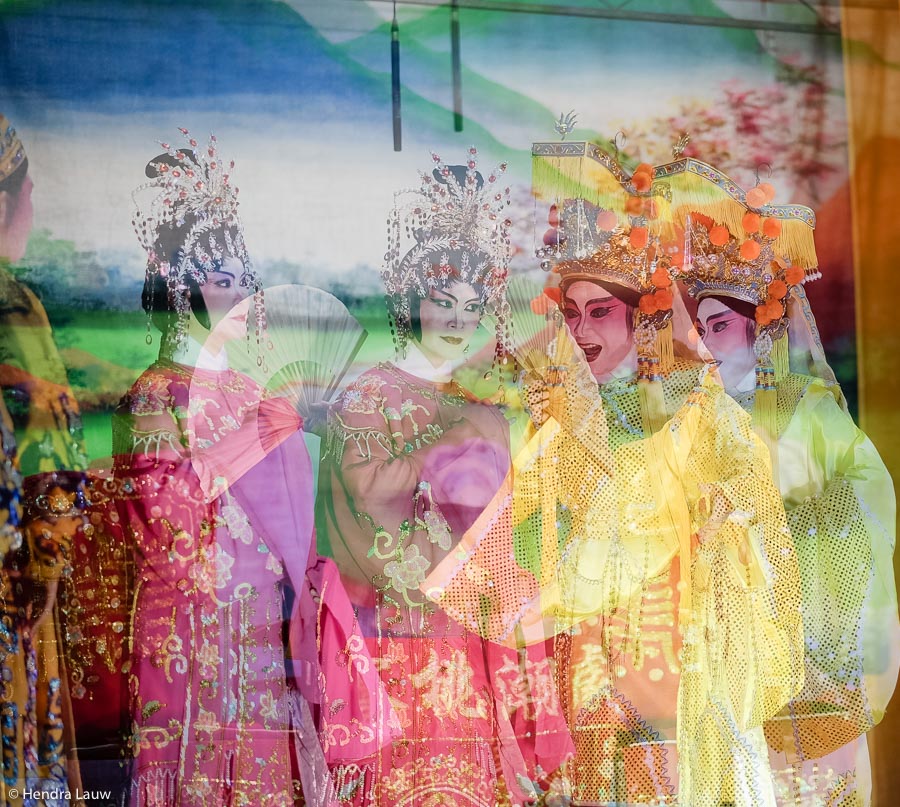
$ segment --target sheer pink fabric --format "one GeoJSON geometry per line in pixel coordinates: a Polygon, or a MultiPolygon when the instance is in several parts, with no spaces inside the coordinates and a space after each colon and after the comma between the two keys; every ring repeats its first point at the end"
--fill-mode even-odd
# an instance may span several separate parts
{"type": "Polygon", "coordinates": [[[282,641],[282,581],[288,576],[302,586],[312,541],[312,477],[309,459],[299,432],[265,459],[266,474],[246,473],[239,485],[207,503],[192,461],[185,426],[192,383],[191,407],[207,416],[211,432],[232,433],[237,425],[224,417],[242,418],[256,409],[260,392],[250,381],[232,372],[210,373],[160,361],[141,376],[123,402],[131,419],[131,454],[118,457],[116,474],[120,481],[120,513],[134,553],[137,587],[131,630],[132,654],[131,680],[136,758],[131,802],[143,805],[206,805],[255,803],[261,793],[271,794],[272,804],[294,804],[290,749],[291,694],[287,686],[282,641]],[[207,395],[197,396],[198,383],[207,395]]]}
{"type": "MultiPolygon", "coordinates": [[[[542,770],[555,768],[566,751],[568,738],[552,682],[552,671],[544,646],[518,651],[501,647],[468,632],[418,591],[428,572],[448,555],[502,485],[510,466],[507,425],[499,408],[477,401],[458,385],[427,382],[386,363],[366,372],[344,393],[333,414],[322,482],[327,538],[350,595],[365,641],[393,709],[375,724],[376,733],[391,740],[377,754],[346,760],[332,768],[338,793],[354,805],[401,805],[450,803],[491,806],[521,802],[542,770]]],[[[332,675],[355,660],[353,650],[336,660],[332,675]]],[[[341,712],[331,718],[339,726],[341,712]]]]}

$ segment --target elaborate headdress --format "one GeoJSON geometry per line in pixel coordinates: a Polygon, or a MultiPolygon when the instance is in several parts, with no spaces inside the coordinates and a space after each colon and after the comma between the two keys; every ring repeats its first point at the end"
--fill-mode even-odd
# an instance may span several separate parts
{"type": "MultiPolygon", "coordinates": [[[[746,192],[714,168],[691,159],[693,177],[687,181],[695,185],[697,176],[710,185],[704,201],[682,202],[677,206],[684,218],[684,262],[678,274],[692,297],[726,296],[754,305],[757,330],[755,349],[758,360],[757,385],[759,389],[771,389],[776,379],[787,373],[788,350],[785,336],[789,322],[788,305],[792,293],[803,298],[802,284],[820,277],[813,238],[816,221],[815,212],[801,205],[772,205],[774,190],[766,183],[746,192]]],[[[685,194],[679,189],[680,179],[672,177],[673,193],[677,199],[685,194]]]]}
{"type": "Polygon", "coordinates": [[[765,182],[746,192],[714,167],[695,160],[681,160],[656,170],[667,178],[678,204],[673,204],[674,214],[683,224],[685,235],[684,262],[678,274],[692,297],[726,296],[755,306],[756,335],[754,350],[757,357],[755,419],[770,437],[774,434],[775,384],[789,372],[788,327],[792,320],[798,320],[796,338],[815,365],[815,369],[835,381],[826,363],[802,284],[819,278],[814,242],[815,214],[810,208],[798,205],[772,205],[775,189],[765,182]]]}
{"type": "Polygon", "coordinates": [[[25,150],[17,134],[15,129],[4,115],[0,114],[0,184],[16,171],[26,158],[25,150]]]}
{"type": "MultiPolygon", "coordinates": [[[[594,144],[582,142],[542,142],[533,144],[533,190],[536,202],[536,218],[546,210],[549,225],[536,252],[543,269],[557,273],[563,286],[580,279],[615,285],[633,291],[637,304],[634,323],[639,365],[639,376],[646,380],[657,380],[673,366],[673,348],[671,322],[676,301],[671,276],[673,260],[661,236],[670,201],[653,186],[654,167],[643,163],[629,174],[615,158],[594,144]]],[[[536,223],[536,232],[543,228],[536,223]]]]}
{"type": "MultiPolygon", "coordinates": [[[[167,153],[148,165],[147,174],[152,178],[132,192],[135,209],[132,223],[139,240],[148,255],[146,279],[150,286],[157,276],[166,280],[168,307],[178,315],[174,343],[179,344],[184,337],[187,319],[191,309],[189,278],[203,285],[208,272],[214,271],[225,257],[232,256],[241,260],[244,268],[239,283],[259,293],[260,286],[245,246],[242,227],[238,214],[238,188],[231,183],[230,173],[234,167],[234,161],[226,163],[218,154],[216,137],[211,134],[206,149],[201,149],[186,128],[181,131],[189,147],[178,149],[167,143],[160,143],[167,153]],[[149,191],[157,192],[141,204],[140,197],[147,196],[149,191]]],[[[264,326],[263,307],[256,305],[257,336],[264,326]]]]}
{"type": "Polygon", "coordinates": [[[435,166],[431,175],[420,171],[421,187],[399,190],[395,195],[395,205],[388,218],[388,247],[382,272],[389,312],[395,327],[395,346],[403,354],[411,331],[411,302],[414,297],[425,298],[430,288],[439,288],[455,281],[468,283],[481,288],[481,301],[485,311],[497,318],[497,355],[506,349],[507,306],[504,293],[510,256],[510,221],[505,210],[510,203],[510,187],[500,188],[497,182],[508,166],[503,162],[490,172],[486,180],[477,170],[477,150],[470,146],[465,166],[446,165],[437,154],[431,154],[435,166]]]}

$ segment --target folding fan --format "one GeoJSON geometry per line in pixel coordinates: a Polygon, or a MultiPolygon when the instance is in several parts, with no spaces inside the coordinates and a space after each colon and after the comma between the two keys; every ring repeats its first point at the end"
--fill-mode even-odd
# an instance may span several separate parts
{"type": "Polygon", "coordinates": [[[252,378],[273,397],[283,397],[291,402],[305,420],[312,416],[316,405],[330,401],[367,335],[363,328],[336,297],[322,290],[308,286],[287,284],[265,289],[266,334],[263,344],[258,348],[255,339],[232,339],[225,344],[230,367],[252,378]]]}
{"type": "Polygon", "coordinates": [[[250,407],[245,395],[231,393],[227,388],[210,390],[207,375],[197,373],[191,385],[191,401],[188,412],[191,460],[208,501],[218,496],[300,430],[300,415],[307,423],[316,415],[316,406],[330,401],[367,335],[365,331],[336,297],[316,288],[299,285],[281,285],[264,291],[266,319],[265,336],[259,344],[252,333],[254,298],[243,300],[215,327],[206,341],[206,349],[217,356],[224,347],[229,368],[255,381],[266,393],[250,407]]]}

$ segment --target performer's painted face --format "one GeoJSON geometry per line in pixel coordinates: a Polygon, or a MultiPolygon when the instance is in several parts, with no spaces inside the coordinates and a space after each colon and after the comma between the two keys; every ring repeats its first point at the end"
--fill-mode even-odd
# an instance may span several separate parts
{"type": "Polygon", "coordinates": [[[210,320],[210,327],[214,328],[232,309],[239,302],[247,297],[250,290],[239,283],[240,279],[244,272],[244,266],[241,260],[232,256],[227,256],[223,260],[218,270],[208,273],[207,282],[200,287],[203,298],[210,320]]]}
{"type": "Polygon", "coordinates": [[[756,358],[753,347],[755,328],[755,322],[747,316],[732,309],[721,300],[709,297],[700,301],[697,312],[696,327],[698,334],[719,366],[719,372],[726,389],[733,390],[756,368],[756,358]]]}
{"type": "Polygon", "coordinates": [[[575,281],[566,288],[562,301],[565,320],[576,342],[583,351],[593,374],[598,383],[607,383],[631,351],[633,344],[633,324],[631,318],[633,311],[626,303],[613,295],[603,286],[591,281],[575,281]]]}
{"type": "Polygon", "coordinates": [[[33,223],[33,212],[32,195],[33,183],[30,176],[26,175],[19,191],[15,196],[7,192],[2,193],[5,198],[5,220],[0,220],[0,256],[7,258],[10,262],[15,263],[21,260],[24,256],[33,223]]]}
{"type": "Polygon", "coordinates": [[[483,312],[480,293],[469,283],[458,282],[441,289],[430,289],[428,296],[421,300],[419,316],[421,335],[419,346],[428,359],[435,363],[460,360],[479,324],[483,312]]]}

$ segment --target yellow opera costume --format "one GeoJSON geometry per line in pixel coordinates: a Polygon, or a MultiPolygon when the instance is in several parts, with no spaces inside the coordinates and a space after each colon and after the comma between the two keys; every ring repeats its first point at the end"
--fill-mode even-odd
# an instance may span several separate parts
{"type": "Polygon", "coordinates": [[[535,428],[504,488],[448,561],[425,581],[424,590],[456,618],[498,641],[530,644],[554,636],[558,686],[576,748],[576,756],[552,785],[553,793],[580,805],[659,803],[694,805],[772,805],[776,803],[763,727],[803,686],[803,648],[798,561],[764,443],[753,432],[750,417],[727,396],[715,373],[705,366],[672,280],[676,268],[660,237],[664,207],[652,194],[652,168],[643,165],[629,176],[614,159],[589,144],[535,144],[535,178],[538,201],[553,200],[543,255],[562,285],[532,302],[536,325],[520,310],[521,335],[517,358],[527,372],[526,394],[535,428]],[[635,352],[633,372],[598,383],[556,306],[578,280],[593,283],[629,302],[635,352]],[[593,201],[563,195],[586,185],[586,176],[600,191],[593,201]]]}
{"type": "Polygon", "coordinates": [[[869,804],[871,785],[865,732],[881,720],[896,683],[900,654],[896,593],[893,568],[896,505],[891,479],[874,445],[852,420],[835,376],[827,363],[803,284],[818,276],[800,256],[784,257],[775,243],[784,206],[753,206],[755,190],[726,193],[725,186],[712,186],[704,203],[696,197],[680,212],[691,260],[682,267],[681,278],[699,304],[697,320],[702,328],[703,312],[717,310],[720,323],[735,315],[749,324],[747,343],[730,349],[715,332],[703,337],[723,370],[744,354],[756,368],[745,384],[735,376],[728,391],[753,418],[754,427],[770,448],[775,478],[781,493],[800,564],[805,645],[805,686],[780,714],[765,725],[780,805],[869,804]]]}

